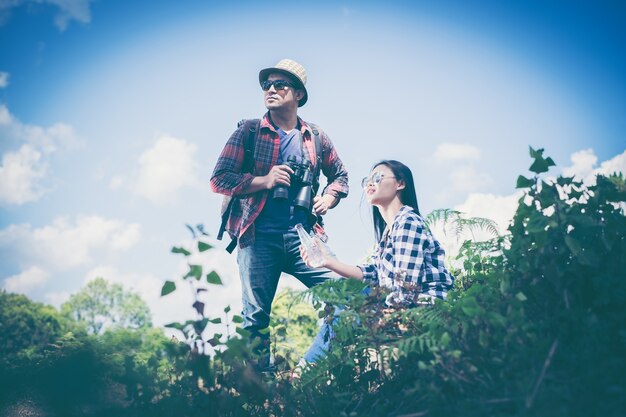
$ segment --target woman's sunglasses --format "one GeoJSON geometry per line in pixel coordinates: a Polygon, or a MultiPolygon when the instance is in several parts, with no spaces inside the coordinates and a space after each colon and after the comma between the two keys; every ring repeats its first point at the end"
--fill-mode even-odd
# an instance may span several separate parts
{"type": "Polygon", "coordinates": [[[294,85],[288,81],[284,80],[266,80],[261,82],[261,87],[263,91],[268,91],[273,85],[275,89],[275,90],[279,91],[284,90],[289,87],[294,88],[294,85]]]}
{"type": "Polygon", "coordinates": [[[361,184],[362,188],[367,188],[368,184],[377,185],[385,178],[397,178],[393,176],[385,177],[383,173],[377,171],[373,173],[368,177],[364,177],[361,181],[361,184]]]}

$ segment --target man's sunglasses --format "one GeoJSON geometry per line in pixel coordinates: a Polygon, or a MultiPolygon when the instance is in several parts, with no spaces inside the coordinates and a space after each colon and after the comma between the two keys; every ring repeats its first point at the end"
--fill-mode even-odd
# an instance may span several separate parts
{"type": "Polygon", "coordinates": [[[288,87],[294,88],[294,85],[288,81],[284,80],[266,80],[261,82],[261,87],[263,91],[268,91],[273,85],[275,89],[275,90],[279,91],[284,90],[288,87]]]}

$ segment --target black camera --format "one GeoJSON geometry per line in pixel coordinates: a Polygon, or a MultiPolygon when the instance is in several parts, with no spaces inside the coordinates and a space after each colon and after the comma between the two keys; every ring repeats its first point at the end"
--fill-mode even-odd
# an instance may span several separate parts
{"type": "MultiPolygon", "coordinates": [[[[294,172],[290,175],[291,182],[291,186],[295,186],[298,192],[294,200],[294,205],[310,211],[311,205],[313,175],[310,162],[303,160],[298,163],[298,158],[292,155],[287,158],[285,165],[289,166],[294,172]]],[[[276,199],[289,199],[289,187],[282,185],[277,185],[273,190],[272,197],[276,199]]]]}

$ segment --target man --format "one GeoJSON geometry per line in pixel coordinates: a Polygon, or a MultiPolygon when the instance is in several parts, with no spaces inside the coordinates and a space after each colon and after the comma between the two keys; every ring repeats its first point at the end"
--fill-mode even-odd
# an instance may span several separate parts
{"type": "Polygon", "coordinates": [[[238,262],[242,287],[244,327],[251,333],[251,339],[261,339],[259,369],[269,369],[269,338],[268,329],[271,306],[281,272],[289,273],[309,287],[338,276],[328,269],[308,267],[302,260],[299,250],[300,242],[294,226],[300,222],[307,231],[313,230],[320,235],[324,234],[319,218],[348,194],[348,174],[328,136],[316,126],[305,122],[297,114],[297,110],[307,102],[308,94],[305,86],[307,78],[305,68],[293,60],[283,58],[275,67],[263,69],[258,76],[264,95],[264,103],[268,111],[257,125],[253,147],[253,164],[251,172],[244,172],[246,138],[250,132],[245,123],[236,130],[226,144],[218,160],[211,179],[212,191],[234,198],[226,228],[231,237],[238,239],[238,262]],[[326,176],[328,184],[319,196],[315,195],[320,171],[326,176]],[[307,200],[307,183],[312,183],[314,198],[307,200]]]}

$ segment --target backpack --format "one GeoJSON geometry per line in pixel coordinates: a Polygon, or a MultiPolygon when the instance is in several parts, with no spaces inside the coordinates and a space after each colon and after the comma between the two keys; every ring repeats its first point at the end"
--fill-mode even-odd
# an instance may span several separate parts
{"type": "MultiPolygon", "coordinates": [[[[259,119],[244,119],[238,122],[237,128],[244,126],[244,131],[248,130],[248,135],[244,135],[244,156],[241,173],[252,173],[254,166],[254,153],[255,143],[261,120],[259,119]]],[[[314,176],[313,192],[316,196],[319,186],[319,176],[321,168],[323,149],[318,129],[314,125],[310,124],[313,134],[317,161],[314,176]]],[[[222,205],[221,224],[217,237],[218,241],[222,239],[234,202],[239,197],[233,196],[225,196],[222,205]]],[[[238,237],[234,236],[226,249],[231,254],[237,245],[238,237]]]]}

